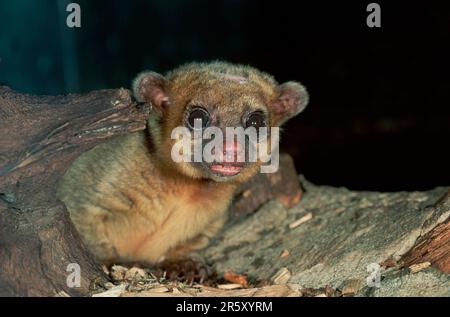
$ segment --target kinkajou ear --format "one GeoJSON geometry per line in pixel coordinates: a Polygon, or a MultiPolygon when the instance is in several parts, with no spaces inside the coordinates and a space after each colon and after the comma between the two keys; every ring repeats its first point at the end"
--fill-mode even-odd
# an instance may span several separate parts
{"type": "Polygon", "coordinates": [[[163,113],[165,108],[170,102],[169,97],[167,93],[167,81],[164,76],[158,73],[147,71],[139,74],[135,79],[132,84],[134,96],[137,101],[146,103],[152,106],[154,110],[161,114],[163,113]]]}
{"type": "Polygon", "coordinates": [[[303,111],[307,105],[309,101],[309,95],[304,86],[297,82],[291,81],[282,84],[278,86],[278,97],[276,101],[271,105],[274,116],[274,123],[277,125],[281,125],[288,120],[303,111]]]}

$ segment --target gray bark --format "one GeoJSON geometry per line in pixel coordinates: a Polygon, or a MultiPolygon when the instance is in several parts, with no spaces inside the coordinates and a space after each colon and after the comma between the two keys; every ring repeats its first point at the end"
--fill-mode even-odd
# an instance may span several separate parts
{"type": "Polygon", "coordinates": [[[437,263],[438,269],[430,267],[414,274],[409,268],[402,267],[402,257],[412,249],[420,238],[426,236],[438,225],[448,223],[450,212],[450,201],[447,188],[438,188],[424,192],[400,192],[394,193],[358,192],[345,189],[323,186],[316,186],[302,179],[302,184],[305,190],[301,203],[290,209],[286,209],[278,202],[274,200],[264,205],[259,211],[248,216],[234,219],[208,249],[204,253],[218,272],[231,271],[242,274],[248,274],[250,279],[261,280],[273,280],[277,273],[284,268],[288,278],[283,283],[299,284],[303,288],[319,289],[328,286],[341,292],[351,286],[355,295],[366,296],[450,296],[450,279],[448,263],[450,256],[448,244],[441,255],[441,262],[437,263]],[[370,275],[366,268],[372,263],[381,265],[381,278],[380,287],[369,287],[365,279],[370,275]],[[293,229],[289,226],[310,212],[313,218],[293,229]]]}

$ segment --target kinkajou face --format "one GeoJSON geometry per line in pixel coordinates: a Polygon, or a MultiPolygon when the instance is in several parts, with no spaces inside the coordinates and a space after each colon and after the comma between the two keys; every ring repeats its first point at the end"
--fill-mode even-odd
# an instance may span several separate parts
{"type": "Polygon", "coordinates": [[[154,114],[150,121],[150,132],[159,136],[158,145],[162,157],[168,161],[173,161],[173,151],[177,138],[173,138],[173,130],[182,127],[192,135],[190,158],[177,163],[172,166],[179,172],[194,178],[206,178],[218,181],[243,181],[258,171],[261,161],[258,156],[256,160],[250,159],[252,150],[257,152],[260,142],[270,142],[272,128],[278,127],[290,118],[301,112],[307,105],[308,95],[304,87],[296,82],[290,82],[280,85],[270,76],[253,68],[218,62],[207,64],[188,64],[164,76],[153,72],[145,72],[139,75],[134,83],[134,92],[137,100],[150,104],[154,109],[154,114]],[[200,161],[194,157],[196,145],[197,152],[212,154],[213,159],[204,159],[200,161]],[[242,131],[247,132],[243,138],[230,136],[233,128],[236,133],[242,131]],[[260,128],[266,129],[267,134],[263,139],[259,134],[260,128]],[[214,147],[213,137],[219,139],[214,147]],[[256,141],[250,138],[255,135],[252,131],[256,133],[256,141]],[[221,134],[222,140],[216,135],[221,134]]]}

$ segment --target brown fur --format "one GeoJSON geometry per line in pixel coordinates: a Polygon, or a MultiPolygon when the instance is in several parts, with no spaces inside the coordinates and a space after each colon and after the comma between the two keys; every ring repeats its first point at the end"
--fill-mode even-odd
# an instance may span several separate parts
{"type": "Polygon", "coordinates": [[[206,246],[209,240],[223,225],[234,190],[239,183],[246,180],[258,171],[258,163],[250,164],[238,175],[230,179],[218,179],[190,163],[175,163],[170,156],[172,146],[175,141],[170,138],[172,129],[183,125],[185,112],[192,104],[204,106],[211,112],[213,124],[224,126],[237,126],[241,122],[244,111],[260,110],[267,114],[270,126],[276,126],[302,110],[307,102],[307,95],[301,84],[293,83],[287,86],[278,85],[272,77],[251,67],[217,62],[208,64],[189,64],[169,73],[164,77],[155,73],[143,73],[135,79],[134,90],[138,101],[150,103],[154,109],[149,119],[148,130],[118,138],[102,144],[78,158],[63,178],[58,195],[65,202],[75,225],[89,249],[102,261],[142,262],[155,263],[165,258],[178,257],[206,246]],[[297,88],[294,94],[282,87],[291,87],[297,88]]]}

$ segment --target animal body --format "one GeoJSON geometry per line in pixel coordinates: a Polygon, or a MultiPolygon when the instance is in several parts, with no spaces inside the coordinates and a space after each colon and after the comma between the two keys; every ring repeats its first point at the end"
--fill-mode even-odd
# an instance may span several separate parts
{"type": "MultiPolygon", "coordinates": [[[[200,120],[202,128],[214,126],[223,130],[227,127],[277,127],[303,110],[308,103],[308,95],[301,83],[289,82],[280,85],[271,76],[252,67],[221,62],[206,63],[191,63],[175,69],[164,76],[153,72],[144,72],[137,76],[133,84],[133,90],[136,101],[150,104],[151,110],[147,130],[111,140],[80,156],[66,173],[61,183],[58,195],[68,208],[71,218],[86,245],[97,258],[104,263],[122,262],[141,262],[156,264],[164,260],[184,258],[207,245],[209,240],[224,224],[235,188],[258,172],[261,162],[175,162],[171,156],[171,150],[176,141],[170,137],[174,128],[185,127],[190,130],[194,130],[194,123],[200,120]]],[[[243,145],[234,140],[223,142],[223,154],[235,157],[243,145]]]]}

